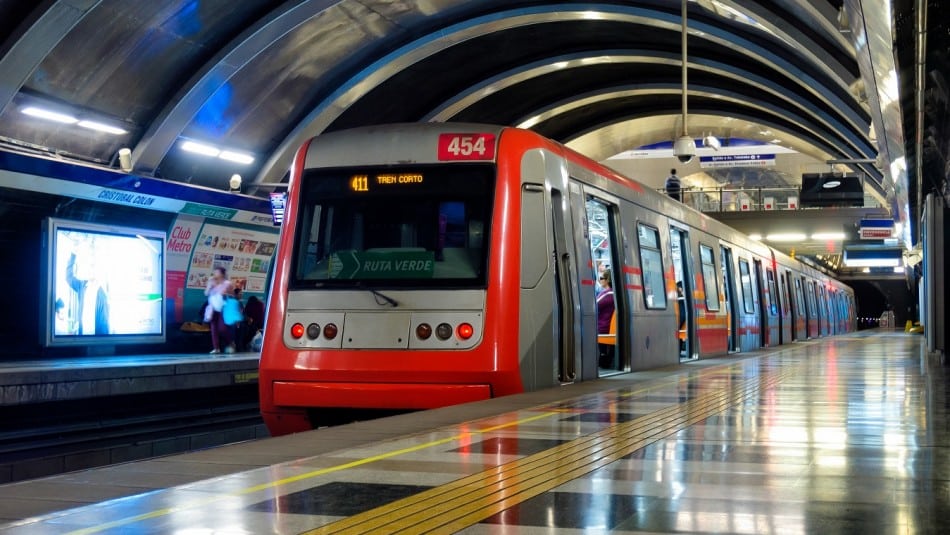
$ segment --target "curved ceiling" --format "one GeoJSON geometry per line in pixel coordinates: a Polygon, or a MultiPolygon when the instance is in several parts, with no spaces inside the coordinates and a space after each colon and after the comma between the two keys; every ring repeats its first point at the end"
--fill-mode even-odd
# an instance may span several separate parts
{"type": "MultiPolygon", "coordinates": [[[[119,148],[132,148],[132,173],[221,189],[233,172],[243,175],[249,191],[283,180],[294,150],[308,137],[353,126],[404,121],[473,121],[526,126],[600,159],[634,147],[674,139],[681,127],[681,32],[680,1],[580,2],[493,0],[241,0],[50,0],[36,3],[0,0],[0,143],[6,147],[117,168],[119,148]],[[42,108],[118,129],[110,133],[46,120],[22,113],[28,108],[42,108]],[[206,144],[254,158],[249,164],[181,151],[185,140],[206,144]]],[[[873,114],[862,91],[861,71],[851,39],[836,23],[842,0],[759,1],[698,0],[688,3],[689,130],[718,132],[727,127],[747,138],[777,143],[818,158],[875,159],[879,150],[869,135],[873,114]]],[[[859,164],[881,194],[890,195],[884,173],[872,164],[859,164]]]]}

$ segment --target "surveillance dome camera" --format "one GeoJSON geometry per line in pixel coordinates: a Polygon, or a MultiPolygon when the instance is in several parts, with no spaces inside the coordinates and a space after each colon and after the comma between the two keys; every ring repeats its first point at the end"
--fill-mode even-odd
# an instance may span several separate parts
{"type": "Polygon", "coordinates": [[[238,174],[233,174],[229,180],[229,185],[231,190],[237,190],[241,188],[242,182],[242,177],[238,174]]]}
{"type": "Polygon", "coordinates": [[[696,147],[695,142],[692,137],[684,135],[675,140],[673,148],[674,156],[682,163],[687,163],[691,161],[696,152],[696,147]]]}

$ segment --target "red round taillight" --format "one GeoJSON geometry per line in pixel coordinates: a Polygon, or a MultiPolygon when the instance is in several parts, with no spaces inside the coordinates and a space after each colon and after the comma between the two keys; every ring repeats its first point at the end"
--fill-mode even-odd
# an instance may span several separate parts
{"type": "Polygon", "coordinates": [[[300,323],[295,323],[291,328],[290,332],[291,336],[295,339],[300,339],[304,335],[305,331],[304,326],[300,323]]]}
{"type": "Polygon", "coordinates": [[[468,323],[463,323],[458,326],[456,331],[459,338],[463,340],[467,340],[471,338],[474,333],[474,329],[472,325],[468,323]]]}
{"type": "Polygon", "coordinates": [[[328,323],[330,324],[325,325],[323,330],[323,334],[326,339],[331,340],[335,338],[338,333],[338,329],[336,325],[332,323],[328,323]]]}
{"type": "Polygon", "coordinates": [[[432,328],[428,323],[423,323],[418,325],[416,329],[416,333],[417,337],[421,340],[426,340],[430,338],[432,334],[432,328]]]}

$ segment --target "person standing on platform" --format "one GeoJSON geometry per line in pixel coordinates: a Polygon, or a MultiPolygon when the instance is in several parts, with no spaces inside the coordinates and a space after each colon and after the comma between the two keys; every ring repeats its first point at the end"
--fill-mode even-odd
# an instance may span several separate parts
{"type": "Polygon", "coordinates": [[[227,277],[225,267],[218,266],[214,268],[206,286],[205,294],[208,298],[208,306],[211,310],[209,322],[213,348],[210,354],[220,354],[223,346],[225,352],[232,354],[235,350],[231,330],[224,322],[222,312],[224,305],[225,298],[233,295],[234,286],[227,277]]]}
{"type": "Polygon", "coordinates": [[[668,196],[678,201],[682,202],[682,190],[680,178],[676,174],[676,169],[674,168],[670,170],[670,174],[667,178],[665,184],[665,189],[668,196]]]}

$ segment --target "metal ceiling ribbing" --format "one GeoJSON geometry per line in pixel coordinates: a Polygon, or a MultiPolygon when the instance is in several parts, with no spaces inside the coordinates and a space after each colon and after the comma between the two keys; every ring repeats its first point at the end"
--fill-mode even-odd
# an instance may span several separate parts
{"type": "MultiPolygon", "coordinates": [[[[530,121],[541,132],[583,147],[583,140],[615,135],[606,146],[629,148],[670,138],[657,121],[675,120],[678,103],[679,2],[666,0],[620,2],[318,0],[281,1],[179,0],[46,1],[27,11],[20,2],[0,2],[0,14],[20,22],[3,38],[0,139],[8,145],[114,167],[117,148],[132,147],[134,172],[216,188],[234,171],[262,184],[282,180],[293,151],[305,138],[333,129],[375,122],[490,118],[512,124],[530,121]],[[16,109],[34,100],[74,107],[118,121],[129,133],[117,137],[77,132],[22,117],[16,109]],[[175,149],[178,140],[188,138],[243,150],[258,157],[253,165],[242,169],[223,162],[204,163],[175,149]],[[654,132],[657,138],[645,140],[643,132],[654,132]]],[[[819,156],[874,158],[877,149],[868,136],[870,113],[854,87],[859,75],[852,45],[835,24],[837,4],[821,0],[761,2],[704,0],[690,4],[689,65],[695,83],[689,94],[696,130],[742,124],[759,126],[735,130],[779,132],[785,145],[819,156]]],[[[881,172],[869,164],[864,170],[880,182],[881,172]]]]}

